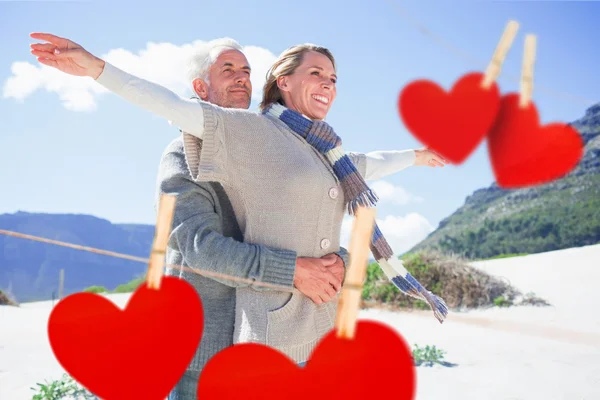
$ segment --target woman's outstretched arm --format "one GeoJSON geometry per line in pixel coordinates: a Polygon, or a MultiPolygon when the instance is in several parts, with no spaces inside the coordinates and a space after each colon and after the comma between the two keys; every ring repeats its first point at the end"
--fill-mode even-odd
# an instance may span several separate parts
{"type": "Polygon", "coordinates": [[[183,98],[166,88],[162,86],[137,77],[119,69],[92,54],[76,43],[54,35],[45,33],[31,33],[32,38],[49,42],[32,44],[32,54],[36,56],[40,63],[50,66],[70,75],[86,77],[91,77],[104,87],[128,101],[152,113],[163,117],[182,130],[197,137],[201,138],[204,124],[202,106],[195,100],[190,100],[183,98]]]}
{"type": "Polygon", "coordinates": [[[427,149],[420,149],[416,150],[376,151],[366,153],[366,167],[365,180],[376,180],[400,171],[410,166],[416,166],[443,167],[447,161],[442,157],[431,150],[427,149]]]}

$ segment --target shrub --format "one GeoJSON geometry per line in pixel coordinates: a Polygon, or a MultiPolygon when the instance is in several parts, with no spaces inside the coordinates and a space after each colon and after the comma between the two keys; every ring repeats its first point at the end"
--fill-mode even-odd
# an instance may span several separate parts
{"type": "Polygon", "coordinates": [[[0,289],[0,305],[7,305],[14,306],[18,306],[18,304],[14,301],[6,294],[2,291],[0,289]]]}
{"type": "Polygon", "coordinates": [[[105,287],[101,286],[92,286],[82,290],[82,292],[91,293],[104,293],[108,292],[108,291],[105,287]]]}
{"type": "Polygon", "coordinates": [[[437,349],[436,346],[430,346],[428,345],[421,349],[416,343],[412,352],[413,361],[416,366],[424,365],[427,366],[431,366],[436,363],[443,364],[443,360],[446,352],[440,349],[437,349]]]}
{"type": "MultiPolygon", "coordinates": [[[[505,306],[517,304],[517,299],[522,297],[521,293],[503,280],[490,275],[469,265],[465,259],[455,256],[446,256],[436,251],[427,250],[418,253],[408,254],[402,257],[404,266],[425,288],[444,299],[449,308],[458,309],[467,309],[488,306],[505,306]]],[[[363,306],[386,304],[394,308],[429,309],[429,305],[424,302],[405,295],[390,282],[376,263],[371,263],[367,268],[366,280],[363,291],[363,306]]],[[[528,298],[528,304],[546,304],[544,300],[528,298]]]]}
{"type": "Polygon", "coordinates": [[[145,281],[145,277],[140,277],[134,279],[126,284],[122,284],[116,287],[113,291],[113,293],[130,293],[136,291],[139,286],[145,281]]]}
{"type": "Polygon", "coordinates": [[[83,387],[78,384],[72,377],[67,374],[63,374],[61,379],[49,382],[47,381],[43,384],[37,382],[37,388],[32,388],[30,389],[36,391],[31,400],[61,400],[65,399],[84,400],[98,400],[98,397],[93,394],[83,387]]]}

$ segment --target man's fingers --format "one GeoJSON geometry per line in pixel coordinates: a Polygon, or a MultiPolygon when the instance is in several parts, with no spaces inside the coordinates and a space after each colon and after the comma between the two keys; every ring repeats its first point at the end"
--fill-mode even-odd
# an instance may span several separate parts
{"type": "Polygon", "coordinates": [[[325,293],[324,291],[320,296],[322,303],[326,303],[330,301],[332,297],[328,292],[327,294],[327,289],[325,289],[325,293]]]}
{"type": "Polygon", "coordinates": [[[332,273],[333,272],[328,271],[328,284],[334,288],[336,292],[340,290],[341,288],[341,283],[342,283],[340,279],[332,273]]]}
{"type": "Polygon", "coordinates": [[[323,266],[329,266],[335,264],[338,258],[338,257],[336,254],[332,253],[325,256],[321,257],[321,261],[323,262],[323,266]]]}
{"type": "Polygon", "coordinates": [[[341,283],[340,286],[335,290],[340,290],[344,280],[345,276],[345,270],[344,268],[340,268],[333,271],[333,272],[335,276],[341,283]]]}
{"type": "Polygon", "coordinates": [[[310,297],[312,301],[316,304],[322,304],[323,302],[323,301],[320,295],[314,295],[310,297]]]}
{"type": "Polygon", "coordinates": [[[331,301],[336,295],[338,291],[338,289],[334,289],[331,285],[328,285],[325,289],[325,291],[331,301]]]}

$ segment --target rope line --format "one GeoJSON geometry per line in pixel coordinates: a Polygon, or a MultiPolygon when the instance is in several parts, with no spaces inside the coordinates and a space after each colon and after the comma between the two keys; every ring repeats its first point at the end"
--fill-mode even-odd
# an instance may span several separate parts
{"type": "MultiPolygon", "coordinates": [[[[513,333],[525,333],[523,329],[525,327],[528,334],[534,336],[545,338],[549,338],[563,342],[598,346],[600,343],[600,335],[589,332],[583,332],[561,329],[552,327],[518,323],[504,320],[501,321],[475,317],[462,316],[455,314],[453,318],[458,322],[469,325],[474,325],[487,328],[507,331],[513,333]]],[[[140,262],[148,263],[149,259],[79,245],[0,229],[0,234],[8,236],[31,240],[98,254],[140,262]]],[[[290,290],[290,288],[256,281],[218,273],[210,271],[205,271],[178,265],[167,264],[166,267],[188,271],[202,275],[246,283],[271,287],[279,290],[300,293],[297,289],[290,290]]],[[[408,310],[410,314],[429,318],[431,313],[417,310],[408,310]]],[[[358,285],[352,285],[352,289],[358,290],[358,285]]],[[[331,300],[339,303],[339,298],[337,297],[331,300]]]]}
{"type": "MultiPolygon", "coordinates": [[[[424,24],[416,19],[409,13],[407,9],[401,7],[393,0],[387,0],[395,10],[399,16],[409,22],[415,28],[431,40],[435,42],[448,50],[456,56],[461,59],[479,67],[486,66],[488,62],[485,62],[473,56],[468,51],[464,50],[445,40],[431,30],[424,24]]],[[[566,92],[556,90],[536,84],[535,90],[553,97],[560,98],[566,101],[582,104],[588,107],[600,103],[583,97],[566,92]]],[[[500,75],[503,75],[513,82],[519,83],[522,80],[520,76],[504,72],[500,75]]]]}
{"type": "MultiPolygon", "coordinates": [[[[146,258],[135,256],[84,246],[36,236],[0,229],[0,234],[23,239],[36,241],[73,249],[90,252],[97,254],[105,255],[111,257],[119,258],[148,264],[150,260],[146,258]]],[[[264,286],[283,291],[294,293],[299,293],[298,289],[258,281],[210,271],[173,264],[167,264],[165,268],[169,268],[186,271],[209,277],[229,280],[235,282],[246,283],[255,286],[264,286]]]]}

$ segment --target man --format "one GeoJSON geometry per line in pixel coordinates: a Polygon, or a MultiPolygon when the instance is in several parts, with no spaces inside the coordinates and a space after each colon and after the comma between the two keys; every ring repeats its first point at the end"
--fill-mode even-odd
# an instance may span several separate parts
{"type": "MultiPolygon", "coordinates": [[[[231,205],[221,185],[214,182],[196,182],[193,178],[199,172],[190,170],[184,149],[189,140],[202,141],[189,135],[179,137],[170,143],[162,155],[157,182],[157,200],[162,193],[177,195],[177,201],[167,255],[167,264],[182,265],[194,269],[214,272],[290,288],[294,287],[317,303],[331,300],[326,289],[333,275],[340,285],[343,279],[347,251],[343,248],[322,258],[301,258],[293,251],[243,243],[243,238],[231,205]]],[[[194,272],[168,269],[167,275],[179,276],[194,287],[202,300],[204,312],[204,328],[201,341],[196,353],[186,372],[169,397],[174,400],[196,400],[196,389],[200,373],[208,360],[218,352],[233,345],[235,309],[235,288],[251,284],[232,280],[206,277],[194,272]]],[[[252,89],[250,78],[250,67],[240,45],[231,39],[225,38],[215,40],[203,46],[191,60],[189,67],[189,77],[195,94],[201,99],[226,108],[250,108],[252,89]]],[[[258,290],[273,290],[268,287],[252,284],[258,290]]],[[[173,332],[173,341],[177,340],[177,332],[173,332]]],[[[194,156],[188,151],[188,157],[194,156]]]]}

